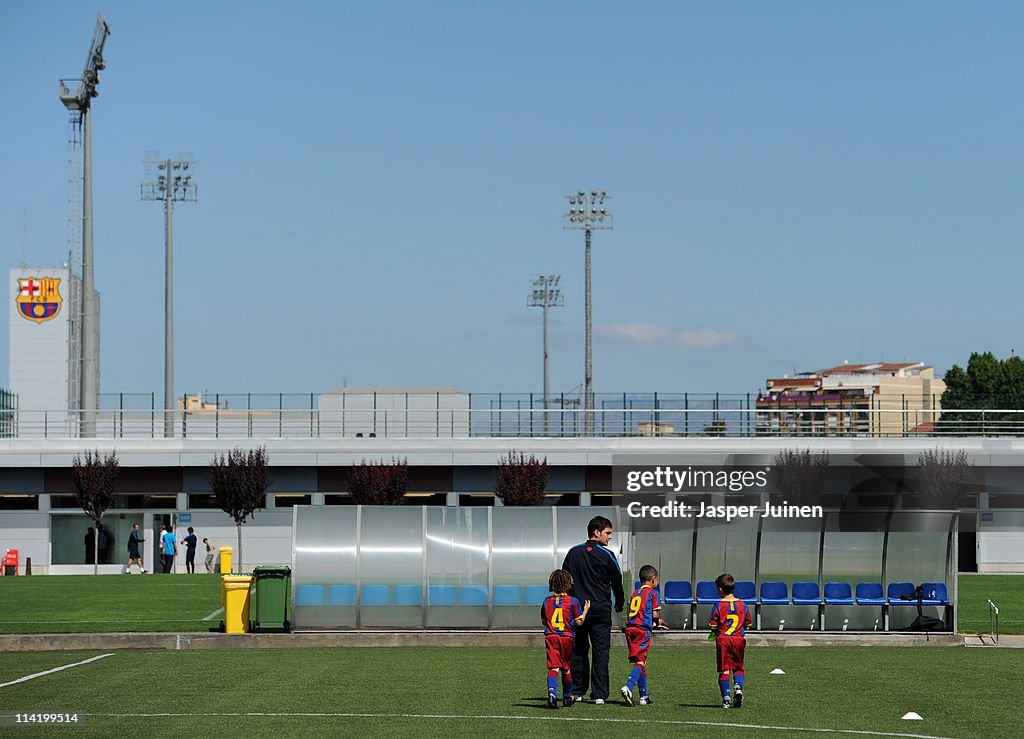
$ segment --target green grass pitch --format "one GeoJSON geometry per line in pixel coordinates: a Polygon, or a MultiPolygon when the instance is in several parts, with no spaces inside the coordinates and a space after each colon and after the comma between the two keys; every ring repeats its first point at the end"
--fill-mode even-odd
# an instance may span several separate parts
{"type": "MultiPolygon", "coordinates": [[[[1024,667],[1024,650],[1002,649],[863,647],[767,647],[748,650],[746,700],[743,709],[722,710],[716,681],[712,645],[661,648],[653,645],[648,676],[655,705],[626,708],[617,693],[628,672],[625,649],[612,648],[612,703],[601,707],[586,703],[567,709],[546,709],[544,650],[520,648],[380,648],[121,651],[94,662],[0,688],[0,711],[86,711],[84,727],[60,729],[74,736],[150,735],[267,736],[520,736],[585,735],[808,736],[814,733],[944,737],[1019,736],[1019,703],[1024,694],[1018,678],[1024,667]],[[923,721],[900,720],[910,710],[922,715],[923,721]],[[773,668],[783,668],[785,675],[769,675],[773,668]]],[[[0,683],[96,656],[98,651],[0,654],[0,683]]],[[[27,729],[0,726],[0,735],[54,734],[54,728],[27,729]]]]}

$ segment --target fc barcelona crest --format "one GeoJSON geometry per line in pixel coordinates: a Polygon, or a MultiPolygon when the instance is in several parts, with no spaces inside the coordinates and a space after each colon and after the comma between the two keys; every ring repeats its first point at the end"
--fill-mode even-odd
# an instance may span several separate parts
{"type": "Polygon", "coordinates": [[[18,279],[20,289],[16,302],[19,313],[26,319],[40,323],[50,320],[58,315],[63,301],[59,292],[60,278],[48,277],[36,278],[30,277],[26,279],[18,279]]]}

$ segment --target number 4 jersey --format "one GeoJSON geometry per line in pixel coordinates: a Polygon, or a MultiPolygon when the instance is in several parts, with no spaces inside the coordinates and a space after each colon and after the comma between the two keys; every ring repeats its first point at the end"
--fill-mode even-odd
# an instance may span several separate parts
{"type": "Polygon", "coordinates": [[[575,620],[582,614],[582,608],[579,600],[574,597],[563,594],[555,594],[547,597],[541,607],[541,615],[546,635],[575,636],[575,620]]]}

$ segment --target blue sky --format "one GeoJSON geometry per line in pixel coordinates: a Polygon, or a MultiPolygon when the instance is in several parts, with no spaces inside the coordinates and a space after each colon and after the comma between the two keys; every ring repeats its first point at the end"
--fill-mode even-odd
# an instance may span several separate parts
{"type": "MultiPolygon", "coordinates": [[[[138,200],[147,152],[193,153],[200,201],[175,208],[176,390],[182,392],[318,392],[341,386],[449,386],[476,392],[541,390],[541,311],[525,307],[533,274],[561,273],[566,306],[551,314],[551,390],[570,392],[583,376],[583,234],[561,229],[567,194],[581,188],[608,190],[616,228],[594,234],[594,391],[754,392],[771,376],[861,360],[923,360],[943,371],[975,351],[1024,352],[1019,333],[1024,137],[1019,35],[1024,7],[1012,2],[776,3],[323,2],[105,3],[7,1],[0,6],[0,62],[5,70],[0,137],[0,267],[57,265],[66,259],[67,115],[57,96],[57,79],[80,75],[98,8],[112,27],[94,117],[96,282],[102,294],[102,392],[161,392],[163,364],[163,214],[161,205],[138,200]]],[[[7,318],[0,322],[1,381],[7,381],[7,318]]]]}

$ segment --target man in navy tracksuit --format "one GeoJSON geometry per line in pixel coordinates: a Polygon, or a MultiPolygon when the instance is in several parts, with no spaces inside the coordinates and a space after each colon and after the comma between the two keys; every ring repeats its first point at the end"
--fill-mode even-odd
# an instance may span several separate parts
{"type": "Polygon", "coordinates": [[[609,697],[609,659],[613,597],[615,612],[622,613],[624,601],[621,568],[615,554],[608,547],[613,529],[611,521],[599,515],[588,523],[588,540],[571,548],[566,555],[561,567],[572,575],[574,582],[571,594],[582,602],[589,599],[591,606],[587,620],[577,628],[571,668],[574,698],[580,700],[590,684],[592,698],[596,704],[603,704],[609,697]],[[592,645],[593,659],[588,655],[592,645]]]}

